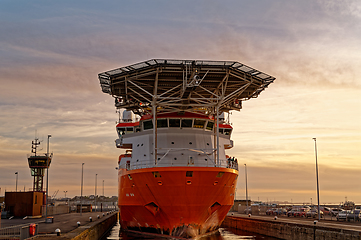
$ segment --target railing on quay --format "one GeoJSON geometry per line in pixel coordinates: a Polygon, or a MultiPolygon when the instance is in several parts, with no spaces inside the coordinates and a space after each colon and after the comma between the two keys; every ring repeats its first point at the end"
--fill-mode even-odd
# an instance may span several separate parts
{"type": "Polygon", "coordinates": [[[26,225],[22,225],[0,228],[0,240],[3,239],[9,239],[13,240],[17,239],[21,240],[26,239],[32,236],[34,236],[38,234],[38,224],[35,224],[35,228],[33,233],[34,234],[30,235],[30,228],[32,224],[28,224],[26,225]]]}

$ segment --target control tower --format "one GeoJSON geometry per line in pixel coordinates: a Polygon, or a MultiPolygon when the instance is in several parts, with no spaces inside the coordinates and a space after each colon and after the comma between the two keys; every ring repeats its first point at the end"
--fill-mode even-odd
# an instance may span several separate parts
{"type": "Polygon", "coordinates": [[[32,142],[32,153],[33,155],[28,157],[28,161],[29,167],[31,171],[31,175],[34,177],[33,186],[33,191],[36,192],[44,192],[43,189],[43,180],[45,172],[45,169],[50,166],[51,161],[52,157],[51,153],[48,158],[47,154],[43,155],[37,155],[37,151],[38,147],[40,144],[40,142],[38,138],[34,138],[36,139],[32,142]]]}

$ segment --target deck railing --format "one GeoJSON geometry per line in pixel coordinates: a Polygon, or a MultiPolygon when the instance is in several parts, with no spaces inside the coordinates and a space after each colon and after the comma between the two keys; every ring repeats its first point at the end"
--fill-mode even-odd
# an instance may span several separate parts
{"type": "Polygon", "coordinates": [[[171,160],[165,159],[157,161],[156,165],[154,160],[141,160],[137,162],[133,163],[129,160],[128,161],[124,158],[119,167],[124,168],[128,170],[140,169],[158,167],[218,167],[234,169],[238,171],[238,164],[236,161],[232,161],[228,159],[226,160],[220,160],[218,165],[212,160],[209,159],[205,160],[182,159],[177,160],[169,159],[171,160]]]}

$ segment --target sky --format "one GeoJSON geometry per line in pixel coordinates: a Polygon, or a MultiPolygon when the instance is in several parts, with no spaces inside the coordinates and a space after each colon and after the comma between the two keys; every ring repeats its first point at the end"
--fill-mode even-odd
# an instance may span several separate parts
{"type": "Polygon", "coordinates": [[[242,110],[230,116],[234,129],[232,136],[234,147],[226,154],[237,156],[240,166],[236,199],[245,199],[245,163],[247,167],[249,197],[253,200],[304,203],[316,202],[315,137],[317,141],[317,157],[319,170],[320,204],[339,203],[349,200],[361,204],[361,81],[361,3],[357,0],[312,0],[302,1],[272,0],[248,1],[244,0],[150,1],[50,1],[0,0],[0,197],[6,191],[15,191],[18,171],[18,191],[32,189],[32,180],[26,158],[31,150],[31,142],[36,136],[43,140],[41,152],[46,152],[48,134],[52,135],[49,146],[54,155],[49,172],[49,194],[59,197],[80,195],[82,166],[84,175],[84,195],[94,194],[96,183],[98,195],[117,196],[117,158],[121,151],[115,148],[116,131],[115,126],[118,116],[115,111],[113,98],[101,91],[97,74],[106,71],[155,58],[238,61],[275,77],[275,81],[257,98],[244,102],[242,110]]]}

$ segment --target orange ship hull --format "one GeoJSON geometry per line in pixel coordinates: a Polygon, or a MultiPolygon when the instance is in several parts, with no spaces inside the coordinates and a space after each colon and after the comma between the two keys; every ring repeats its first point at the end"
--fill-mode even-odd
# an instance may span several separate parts
{"type": "Polygon", "coordinates": [[[158,167],[154,168],[149,168],[132,170],[120,169],[118,174],[119,186],[119,198],[118,203],[120,211],[120,219],[122,227],[126,229],[150,232],[188,238],[195,237],[217,229],[220,225],[228,212],[233,205],[238,171],[233,169],[213,167],[158,167]]]}

